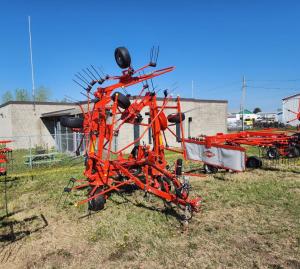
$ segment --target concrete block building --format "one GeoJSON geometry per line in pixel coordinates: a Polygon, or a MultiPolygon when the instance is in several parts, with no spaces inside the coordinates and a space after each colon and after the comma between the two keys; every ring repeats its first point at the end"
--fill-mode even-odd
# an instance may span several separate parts
{"type": "Polygon", "coordinates": [[[43,145],[55,146],[55,142],[52,137],[47,124],[43,119],[42,114],[59,110],[74,108],[76,106],[71,103],[47,102],[41,102],[11,101],[0,105],[0,139],[14,139],[13,148],[26,148],[43,145]]]}
{"type": "Polygon", "coordinates": [[[284,124],[288,124],[292,126],[296,126],[299,125],[299,121],[294,119],[296,118],[296,116],[295,112],[296,113],[300,112],[299,110],[300,108],[300,93],[294,95],[286,97],[282,99],[282,121],[284,124]]]}
{"type": "MultiPolygon", "coordinates": [[[[60,119],[62,116],[81,117],[81,112],[78,106],[73,103],[47,102],[25,102],[11,101],[0,106],[0,139],[9,138],[14,139],[13,148],[27,148],[37,146],[55,147],[57,150],[64,151],[74,152],[80,141],[81,134],[74,133],[68,128],[61,126],[60,119]]],[[[228,102],[223,100],[206,100],[187,98],[181,98],[181,109],[185,114],[184,129],[185,137],[194,137],[202,134],[211,135],[220,132],[226,133],[227,129],[226,119],[227,117],[227,108],[228,102]]],[[[134,140],[135,136],[143,133],[145,127],[126,124],[120,133],[115,139],[113,146],[114,150],[119,150],[134,140]]],[[[170,146],[179,146],[174,137],[166,134],[170,146]]],[[[147,144],[152,143],[150,133],[146,133],[141,141],[147,144]]],[[[169,105],[176,105],[176,100],[170,100],[169,105]]],[[[162,105],[162,98],[158,98],[158,103],[162,105]]],[[[87,105],[83,103],[84,110],[87,110],[87,105]]],[[[173,112],[166,110],[167,115],[173,112]]],[[[145,123],[148,119],[143,115],[145,123]]],[[[171,128],[175,131],[175,125],[171,128]]]]}

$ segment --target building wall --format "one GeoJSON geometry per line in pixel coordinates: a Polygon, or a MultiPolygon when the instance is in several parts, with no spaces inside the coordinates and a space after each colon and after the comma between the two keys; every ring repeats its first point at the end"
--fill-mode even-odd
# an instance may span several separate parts
{"type": "MultiPolygon", "coordinates": [[[[0,120],[6,121],[5,128],[0,127],[0,136],[18,138],[14,145],[15,148],[27,148],[36,146],[46,146],[50,147],[55,146],[54,134],[49,132],[49,129],[54,131],[56,124],[53,118],[47,118],[50,124],[53,120],[53,128],[46,127],[47,121],[41,119],[41,115],[47,113],[77,107],[73,104],[37,104],[34,112],[32,104],[26,104],[14,103],[0,108],[0,120]],[[6,116],[1,120],[1,113],[6,116]]],[[[227,102],[222,101],[218,101],[183,99],[181,102],[181,111],[185,113],[186,118],[183,124],[184,128],[185,137],[191,136],[195,137],[202,134],[211,135],[221,132],[225,133],[227,130],[226,117],[227,119],[227,102]],[[190,133],[188,132],[189,120],[191,116],[190,129],[190,133]]],[[[119,150],[134,141],[134,126],[131,124],[125,124],[120,130],[119,135],[112,144],[112,148],[119,150]]],[[[144,131],[144,135],[140,142],[141,143],[149,144],[149,130],[145,131],[146,127],[140,126],[139,130],[140,136],[144,131]]],[[[166,131],[166,136],[169,146],[181,146],[176,141],[175,137],[168,131],[166,131]]],[[[148,117],[144,113],[149,111],[146,107],[141,113],[144,119],[144,123],[148,123],[148,117]]],[[[174,109],[167,109],[165,112],[166,115],[176,112],[174,109]]],[[[168,106],[176,106],[176,101],[169,101],[168,106]]],[[[174,125],[171,129],[175,134],[176,130],[174,125]]],[[[162,105],[162,101],[158,101],[158,105],[162,105]]],[[[56,120],[59,120],[59,116],[57,116],[56,120]]],[[[127,151],[128,153],[132,147],[131,147],[127,151]]]]}
{"type": "Polygon", "coordinates": [[[204,102],[182,102],[182,110],[187,111],[192,108],[195,110],[186,113],[185,129],[187,129],[188,123],[187,118],[192,116],[191,131],[191,136],[197,136],[201,134],[207,135],[211,135],[215,134],[219,132],[226,133],[227,129],[227,103],[208,102],[202,101],[204,102]]]}
{"type": "MultiPolygon", "coordinates": [[[[220,132],[225,133],[227,132],[227,102],[193,101],[181,101],[181,111],[185,113],[185,120],[183,123],[184,135],[187,139],[188,136],[195,137],[201,135],[213,135],[220,132]],[[192,117],[192,121],[190,123],[190,135],[189,133],[189,117],[192,117]]],[[[121,130],[117,139],[117,146],[118,150],[124,147],[133,141],[134,133],[134,129],[133,125],[129,124],[125,124],[121,130]]],[[[165,133],[169,146],[180,146],[175,137],[166,129],[165,133]]],[[[149,134],[147,130],[142,138],[141,143],[149,144],[149,134]]],[[[143,123],[148,123],[148,117],[144,116],[147,109],[144,109],[141,114],[144,118],[143,123]]],[[[173,109],[166,109],[165,112],[166,116],[177,111],[173,109]]],[[[146,127],[140,125],[140,136],[146,129],[146,127]]],[[[176,102],[174,101],[168,103],[169,106],[176,106],[176,102]]],[[[177,127],[173,126],[169,128],[176,134],[176,128],[177,127]]],[[[162,105],[161,100],[157,104],[162,105]]]]}
{"type": "Polygon", "coordinates": [[[300,125],[298,120],[293,121],[289,123],[287,122],[289,121],[297,117],[296,116],[294,113],[287,111],[290,110],[296,112],[298,112],[298,107],[299,103],[300,93],[299,95],[289,98],[290,99],[283,100],[283,111],[282,109],[283,115],[282,113],[283,118],[283,122],[284,124],[288,124],[294,126],[300,125]]]}
{"type": "Polygon", "coordinates": [[[11,137],[12,135],[12,125],[11,110],[11,106],[0,107],[0,137],[11,137]]]}
{"type": "Polygon", "coordinates": [[[15,148],[27,148],[41,145],[51,147],[55,145],[54,141],[49,131],[41,119],[41,114],[54,111],[66,109],[74,107],[74,104],[36,104],[34,112],[32,104],[25,103],[23,104],[17,103],[13,103],[0,108],[0,113],[7,115],[6,122],[7,124],[5,128],[2,128],[2,123],[0,130],[0,137],[12,137],[15,141],[12,146],[15,148]]]}

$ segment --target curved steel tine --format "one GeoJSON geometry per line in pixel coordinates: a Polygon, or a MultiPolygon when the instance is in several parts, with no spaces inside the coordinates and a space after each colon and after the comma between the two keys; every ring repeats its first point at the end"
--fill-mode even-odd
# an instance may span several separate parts
{"type": "Polygon", "coordinates": [[[76,80],[72,79],[74,82],[84,89],[86,88],[78,82],[76,80]]]}
{"type": "Polygon", "coordinates": [[[92,80],[94,80],[94,78],[93,78],[83,69],[81,70],[92,80]]]}
{"type": "Polygon", "coordinates": [[[89,73],[90,73],[92,77],[95,77],[93,78],[97,81],[98,80],[96,76],[90,71],[88,67],[86,68],[89,73]]]}

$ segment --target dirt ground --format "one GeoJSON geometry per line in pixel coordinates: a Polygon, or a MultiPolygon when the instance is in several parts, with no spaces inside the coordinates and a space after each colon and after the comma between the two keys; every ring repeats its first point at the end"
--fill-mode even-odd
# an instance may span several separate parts
{"type": "MultiPolygon", "coordinates": [[[[120,196],[115,194],[107,201],[104,210],[88,216],[85,206],[75,207],[73,203],[84,197],[83,193],[74,193],[69,196],[64,204],[57,205],[62,190],[70,176],[79,177],[83,171],[81,166],[57,167],[14,173],[8,183],[9,217],[4,217],[4,203],[0,204],[1,213],[0,226],[0,268],[274,268],[300,268],[300,173],[291,169],[267,169],[248,171],[244,173],[220,173],[202,178],[190,178],[193,188],[192,195],[204,197],[201,212],[194,215],[187,228],[183,227],[175,210],[166,210],[163,203],[154,197],[144,198],[144,194],[140,191],[120,196]]],[[[1,193],[3,193],[3,184],[1,184],[1,193]]]]}

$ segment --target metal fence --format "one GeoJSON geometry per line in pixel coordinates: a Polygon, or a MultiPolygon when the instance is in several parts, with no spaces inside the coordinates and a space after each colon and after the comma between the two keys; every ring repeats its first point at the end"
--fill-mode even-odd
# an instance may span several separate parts
{"type": "MultiPolygon", "coordinates": [[[[5,137],[0,137],[0,140],[6,140],[8,139],[14,141],[6,145],[13,149],[13,154],[16,164],[20,166],[33,168],[35,165],[47,163],[51,164],[68,156],[83,155],[85,148],[85,143],[82,143],[82,134],[73,132],[62,133],[64,134],[23,136],[5,137]]],[[[285,157],[274,160],[270,160],[266,158],[266,154],[263,150],[259,150],[256,155],[262,160],[263,168],[270,169],[268,168],[280,169],[291,169],[295,168],[300,169],[300,158],[287,158],[285,157]]],[[[113,143],[113,149],[117,148],[118,144],[117,139],[113,143]]]]}
{"type": "Polygon", "coordinates": [[[84,149],[84,143],[81,143],[82,138],[82,134],[73,132],[73,133],[41,135],[21,136],[4,137],[0,137],[0,140],[11,140],[13,141],[7,145],[14,150],[24,150],[40,152],[45,151],[55,151],[63,153],[74,154],[78,148],[81,153],[84,149]]]}
{"type": "Polygon", "coordinates": [[[285,170],[289,171],[293,171],[299,173],[300,171],[300,156],[295,156],[297,157],[290,158],[286,156],[281,156],[277,158],[273,159],[269,159],[267,156],[266,152],[266,148],[258,148],[258,152],[257,157],[259,157],[262,162],[262,168],[268,170],[280,170],[285,171],[285,170]]]}
{"type": "MultiPolygon", "coordinates": [[[[287,128],[291,126],[287,125],[286,125],[282,123],[278,122],[257,121],[254,121],[253,124],[249,125],[244,124],[244,130],[256,129],[275,128],[287,128]]],[[[240,131],[243,129],[242,122],[241,120],[237,120],[239,121],[231,122],[227,123],[227,127],[228,131],[240,131]]]]}
{"type": "Polygon", "coordinates": [[[82,155],[85,149],[85,143],[82,143],[82,134],[73,132],[75,133],[54,134],[44,135],[21,136],[7,137],[0,137],[0,140],[12,140],[12,142],[5,145],[13,150],[12,160],[9,164],[13,170],[17,169],[21,169],[32,168],[37,166],[46,164],[50,165],[58,163],[67,158],[71,156],[78,155],[82,155]]]}

